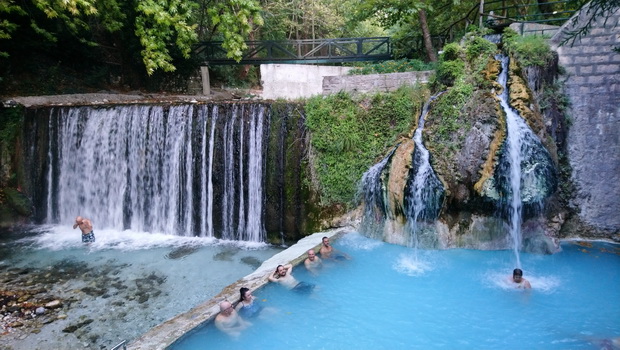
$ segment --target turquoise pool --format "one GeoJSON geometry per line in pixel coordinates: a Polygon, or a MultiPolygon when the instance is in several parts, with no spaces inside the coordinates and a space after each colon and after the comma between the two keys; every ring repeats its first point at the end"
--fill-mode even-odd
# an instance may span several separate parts
{"type": "Polygon", "coordinates": [[[352,233],[337,241],[334,247],[351,255],[352,260],[326,263],[319,276],[311,276],[302,265],[296,267],[293,274],[299,280],[317,284],[311,295],[299,295],[272,283],[253,293],[266,309],[238,339],[220,333],[210,322],[171,345],[170,350],[223,349],[517,349],[614,349],[612,341],[620,336],[620,246],[605,243],[579,244],[575,242],[564,242],[560,253],[553,255],[521,254],[524,275],[532,284],[532,291],[516,290],[506,281],[514,266],[513,251],[483,251],[467,250],[419,251],[417,255],[410,249],[380,242],[352,233]]]}

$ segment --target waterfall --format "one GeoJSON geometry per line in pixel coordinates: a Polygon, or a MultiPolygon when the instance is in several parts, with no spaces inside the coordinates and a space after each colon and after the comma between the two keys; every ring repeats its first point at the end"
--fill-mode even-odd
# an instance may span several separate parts
{"type": "Polygon", "coordinates": [[[435,174],[430,164],[430,153],[423,144],[422,139],[422,132],[424,128],[425,118],[429,111],[431,103],[444,92],[440,92],[429,99],[424,106],[418,121],[418,126],[414,133],[413,139],[415,143],[415,149],[408,184],[407,184],[405,201],[407,210],[407,226],[410,233],[410,246],[417,250],[419,242],[418,222],[425,220],[435,220],[439,213],[443,201],[444,191],[443,186],[435,174]]]}
{"type": "Polygon", "coordinates": [[[384,195],[385,194],[382,176],[384,169],[393,155],[396,147],[391,152],[378,163],[374,165],[363,174],[358,191],[358,196],[363,195],[364,207],[364,213],[360,230],[368,236],[377,239],[381,239],[380,235],[386,215],[390,212],[386,207],[384,195]]]}
{"type": "Polygon", "coordinates": [[[265,237],[263,210],[264,200],[263,180],[265,169],[263,139],[268,136],[264,131],[269,124],[269,117],[263,104],[234,105],[223,109],[215,105],[137,105],[100,108],[84,107],[69,107],[50,110],[45,181],[47,193],[42,194],[46,223],[72,223],[77,215],[88,217],[94,222],[95,228],[124,229],[189,236],[216,237],[236,240],[263,241],[265,237]]]}
{"type": "Polygon", "coordinates": [[[508,169],[502,170],[505,184],[503,191],[506,197],[507,215],[509,222],[509,228],[517,267],[521,268],[520,253],[523,240],[521,228],[524,202],[535,204],[541,201],[544,194],[550,192],[555,189],[555,169],[548,153],[526,122],[509,104],[509,93],[507,85],[509,62],[509,57],[502,55],[496,57],[501,63],[501,71],[498,78],[498,82],[503,88],[500,96],[500,104],[506,115],[507,134],[501,163],[505,163],[508,169]]]}
{"type": "MultiPolygon", "coordinates": [[[[412,156],[412,165],[409,170],[407,181],[403,183],[404,196],[402,205],[406,222],[406,229],[410,247],[418,248],[418,222],[436,220],[443,202],[444,192],[443,186],[435,174],[430,164],[430,156],[429,152],[422,143],[422,131],[424,127],[424,120],[430,108],[431,103],[442,93],[439,93],[428,100],[424,106],[418,122],[418,126],[414,133],[413,140],[415,146],[412,156]]],[[[395,147],[387,156],[367,170],[362,177],[358,191],[363,197],[365,206],[360,231],[368,236],[378,239],[383,239],[384,230],[393,231],[393,226],[386,227],[386,220],[397,220],[399,213],[395,213],[388,207],[386,184],[390,175],[386,173],[386,168],[399,147],[395,147]]]]}

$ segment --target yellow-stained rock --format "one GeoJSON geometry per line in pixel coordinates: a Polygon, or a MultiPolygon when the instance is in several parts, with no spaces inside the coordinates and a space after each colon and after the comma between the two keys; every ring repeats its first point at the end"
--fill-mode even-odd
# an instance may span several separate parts
{"type": "Polygon", "coordinates": [[[390,176],[387,185],[387,203],[391,213],[396,217],[402,217],[404,212],[404,204],[405,188],[408,177],[408,173],[411,167],[413,153],[416,145],[412,139],[403,139],[403,140],[393,154],[389,172],[390,176]]]}

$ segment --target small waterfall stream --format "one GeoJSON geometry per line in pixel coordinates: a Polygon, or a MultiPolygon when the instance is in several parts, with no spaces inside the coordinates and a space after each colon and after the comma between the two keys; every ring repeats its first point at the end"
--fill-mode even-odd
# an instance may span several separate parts
{"type": "Polygon", "coordinates": [[[395,175],[388,173],[388,165],[401,145],[396,147],[384,158],[365,172],[360,183],[360,192],[363,196],[365,207],[360,231],[370,237],[377,239],[386,239],[385,235],[391,235],[395,234],[405,238],[407,245],[413,248],[417,256],[419,223],[423,221],[432,221],[436,219],[440,211],[444,195],[443,186],[435,174],[430,164],[430,156],[429,152],[422,143],[422,131],[424,127],[424,119],[428,113],[431,104],[441,93],[430,98],[426,103],[420,115],[417,128],[414,133],[413,142],[403,148],[411,147],[413,154],[406,152],[400,154],[412,157],[410,166],[405,172],[407,180],[402,182],[402,188],[403,194],[402,203],[396,204],[393,210],[388,203],[388,191],[386,187],[390,177],[395,175]],[[404,222],[404,228],[398,229],[400,222],[404,222]],[[391,221],[397,222],[394,226],[391,221]],[[403,211],[398,213],[392,211],[403,211]]]}
{"type": "Polygon", "coordinates": [[[431,103],[444,92],[440,92],[429,99],[425,104],[418,121],[418,126],[414,133],[413,139],[415,143],[415,150],[413,158],[413,165],[410,174],[410,178],[406,191],[405,201],[407,209],[407,225],[410,236],[410,247],[413,247],[417,257],[417,251],[419,243],[418,230],[418,222],[424,220],[432,220],[436,219],[439,213],[443,199],[444,191],[443,187],[433,170],[430,163],[430,153],[423,144],[422,139],[422,134],[425,118],[429,111],[431,103]]]}
{"type": "Polygon", "coordinates": [[[373,238],[380,240],[386,215],[389,215],[389,211],[386,206],[385,193],[382,176],[385,168],[393,155],[396,147],[391,152],[378,163],[375,164],[363,174],[358,191],[363,196],[364,206],[364,214],[362,218],[361,231],[373,238]]]}
{"type": "Polygon", "coordinates": [[[523,239],[521,227],[522,223],[523,201],[526,199],[533,202],[531,193],[536,189],[547,187],[539,182],[543,179],[551,179],[555,177],[553,172],[545,173],[547,168],[546,164],[551,164],[548,154],[538,138],[532,131],[523,118],[509,104],[509,90],[507,84],[509,65],[509,57],[502,55],[496,57],[501,63],[501,70],[497,81],[503,88],[499,96],[500,104],[506,115],[507,131],[504,159],[508,166],[506,173],[506,188],[510,236],[512,240],[513,248],[516,261],[516,267],[521,268],[520,253],[523,239]],[[537,156],[538,153],[544,157],[537,156]]]}

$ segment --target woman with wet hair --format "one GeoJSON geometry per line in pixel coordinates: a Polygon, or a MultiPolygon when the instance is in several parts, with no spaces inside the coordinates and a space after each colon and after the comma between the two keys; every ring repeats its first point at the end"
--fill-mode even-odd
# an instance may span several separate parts
{"type": "Polygon", "coordinates": [[[251,292],[249,288],[243,287],[240,290],[240,297],[236,307],[237,312],[244,317],[249,318],[254,317],[258,315],[262,308],[255,300],[255,299],[251,292]]]}

